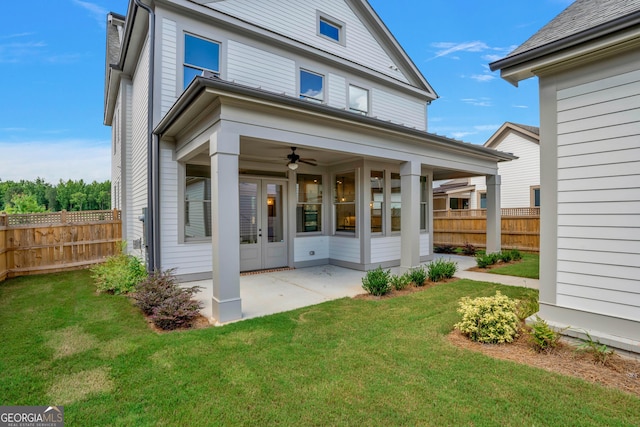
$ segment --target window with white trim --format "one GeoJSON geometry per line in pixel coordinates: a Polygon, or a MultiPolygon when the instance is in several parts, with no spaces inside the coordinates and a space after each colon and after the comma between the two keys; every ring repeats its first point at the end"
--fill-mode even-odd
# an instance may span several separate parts
{"type": "Polygon", "coordinates": [[[186,88],[196,76],[201,76],[205,71],[209,71],[218,76],[220,72],[220,44],[206,39],[189,34],[185,34],[184,43],[184,61],[183,72],[184,88],[186,88]]]}
{"type": "Polygon", "coordinates": [[[322,232],[322,195],[323,191],[322,184],[322,175],[297,174],[297,205],[296,209],[297,225],[297,232],[301,233],[322,232]]]}
{"type": "Polygon", "coordinates": [[[211,170],[209,166],[191,165],[187,164],[185,170],[186,170],[184,195],[184,231],[185,239],[211,238],[211,170]]]}
{"type": "Polygon", "coordinates": [[[370,178],[371,194],[370,202],[371,222],[371,233],[382,233],[384,229],[384,211],[385,207],[384,200],[385,185],[384,182],[384,171],[373,171],[372,169],[370,178]]]}
{"type": "Polygon", "coordinates": [[[300,98],[321,103],[324,101],[324,76],[320,74],[302,69],[300,69],[300,98]]]}
{"type": "Polygon", "coordinates": [[[334,183],[334,198],[335,220],[335,231],[355,234],[356,228],[356,174],[354,170],[348,172],[340,173],[335,176],[334,183]]]}
{"type": "Polygon", "coordinates": [[[353,85],[349,85],[349,107],[350,111],[364,115],[367,115],[369,110],[369,91],[363,88],[353,85]]]}
{"type": "Polygon", "coordinates": [[[345,46],[345,23],[338,20],[318,11],[317,14],[317,35],[345,46]]]}

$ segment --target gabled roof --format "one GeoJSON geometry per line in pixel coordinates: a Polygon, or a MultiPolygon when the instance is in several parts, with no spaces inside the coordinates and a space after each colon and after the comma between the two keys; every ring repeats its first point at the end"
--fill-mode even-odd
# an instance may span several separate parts
{"type": "Polygon", "coordinates": [[[474,191],[475,189],[475,185],[470,185],[468,177],[463,179],[458,179],[448,182],[441,184],[440,186],[433,189],[433,196],[455,194],[463,192],[474,191]]]}
{"type": "Polygon", "coordinates": [[[539,144],[540,129],[537,127],[509,122],[505,122],[487,141],[484,145],[486,147],[495,149],[505,138],[510,133],[514,132],[532,142],[539,144]]]}
{"type": "Polygon", "coordinates": [[[624,31],[635,28],[635,37],[640,29],[640,0],[577,0],[562,12],[525,42],[504,58],[489,64],[492,71],[500,69],[505,79],[515,84],[520,80],[533,76],[531,69],[524,69],[505,74],[505,69],[516,68],[525,63],[584,44],[591,42],[609,35],[620,33],[621,37],[624,31]]]}

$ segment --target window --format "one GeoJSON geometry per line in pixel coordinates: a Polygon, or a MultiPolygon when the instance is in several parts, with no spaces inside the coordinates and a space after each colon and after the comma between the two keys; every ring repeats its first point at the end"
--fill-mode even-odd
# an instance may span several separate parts
{"type": "Polygon", "coordinates": [[[540,186],[532,186],[531,189],[531,198],[530,196],[531,202],[531,207],[540,207],[540,186]]]}
{"type": "Polygon", "coordinates": [[[426,231],[428,227],[428,183],[427,176],[421,176],[420,179],[420,231],[426,231]]]}
{"type": "Polygon", "coordinates": [[[184,65],[183,69],[184,75],[184,88],[186,88],[196,76],[202,75],[203,71],[210,71],[219,76],[219,58],[220,46],[218,43],[206,40],[189,34],[185,34],[184,53],[184,65]]]}
{"type": "Polygon", "coordinates": [[[322,232],[322,175],[313,175],[297,174],[297,206],[296,210],[297,224],[297,233],[322,232]]]}
{"type": "Polygon", "coordinates": [[[350,111],[358,113],[363,115],[367,115],[368,111],[368,90],[355,86],[349,85],[349,105],[350,111]]]}
{"type": "Polygon", "coordinates": [[[324,79],[323,75],[300,69],[300,98],[321,103],[324,99],[324,79]]]}
{"type": "Polygon", "coordinates": [[[487,196],[486,192],[480,192],[479,195],[479,208],[482,209],[486,209],[487,207],[487,196]]]}
{"type": "Polygon", "coordinates": [[[319,12],[317,14],[317,34],[320,36],[343,45],[345,45],[345,24],[337,19],[330,18],[319,12]]]}
{"type": "Polygon", "coordinates": [[[390,202],[391,212],[391,231],[396,232],[401,231],[401,177],[399,173],[391,173],[391,198],[390,202]]]}
{"type": "Polygon", "coordinates": [[[371,213],[371,233],[379,233],[383,232],[384,217],[383,213],[385,208],[384,205],[384,171],[371,171],[370,183],[371,189],[370,209],[371,213]]]}
{"type": "Polygon", "coordinates": [[[335,218],[335,228],[336,232],[346,232],[355,234],[356,226],[356,190],[355,171],[337,174],[334,181],[334,196],[335,218]]]}
{"type": "Polygon", "coordinates": [[[185,238],[205,238],[211,236],[211,190],[210,167],[206,166],[186,165],[186,172],[184,201],[185,229],[184,227],[185,238]]]}

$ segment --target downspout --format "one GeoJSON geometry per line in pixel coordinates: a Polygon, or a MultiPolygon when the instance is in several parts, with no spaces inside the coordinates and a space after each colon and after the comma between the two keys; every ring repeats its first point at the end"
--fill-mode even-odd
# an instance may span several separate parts
{"type": "Polygon", "coordinates": [[[157,227],[159,210],[158,205],[158,147],[159,143],[156,135],[153,134],[154,106],[155,47],[155,14],[151,7],[145,4],[140,0],[134,0],[135,4],[149,13],[149,55],[148,98],[148,126],[147,135],[148,139],[147,148],[147,182],[149,187],[147,193],[147,214],[145,218],[145,225],[147,233],[148,269],[152,273],[159,265],[158,261],[159,253],[157,249],[158,239],[156,238],[158,233],[157,227]]]}

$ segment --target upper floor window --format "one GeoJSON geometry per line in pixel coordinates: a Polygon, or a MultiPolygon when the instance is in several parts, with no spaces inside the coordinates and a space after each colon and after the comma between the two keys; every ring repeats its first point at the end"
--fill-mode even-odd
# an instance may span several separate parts
{"type": "Polygon", "coordinates": [[[345,24],[333,18],[331,18],[319,12],[317,14],[317,31],[318,35],[322,36],[334,41],[343,45],[345,44],[345,24]]]}
{"type": "Polygon", "coordinates": [[[201,75],[205,71],[210,71],[217,75],[221,72],[219,67],[220,59],[220,45],[221,44],[188,34],[185,34],[184,53],[184,88],[186,88],[195,77],[201,75]]]}
{"type": "Polygon", "coordinates": [[[367,115],[369,108],[369,94],[368,90],[355,86],[349,84],[349,107],[350,111],[358,113],[363,115],[367,115]]]}
{"type": "Polygon", "coordinates": [[[318,102],[323,102],[324,98],[324,79],[323,75],[300,69],[300,98],[318,102]]]}

